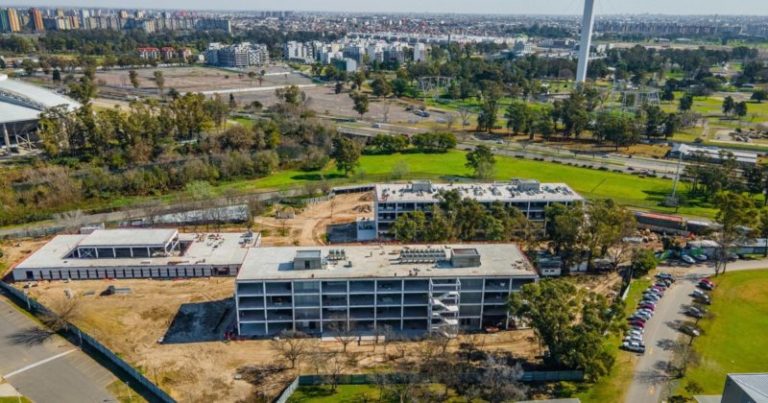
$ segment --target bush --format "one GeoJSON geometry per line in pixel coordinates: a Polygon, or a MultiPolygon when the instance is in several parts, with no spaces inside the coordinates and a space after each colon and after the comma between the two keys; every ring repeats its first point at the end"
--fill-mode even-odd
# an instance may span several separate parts
{"type": "Polygon", "coordinates": [[[576,385],[571,382],[562,381],[557,383],[554,387],[553,392],[554,396],[558,398],[569,398],[573,396],[577,393],[578,389],[576,385]]]}

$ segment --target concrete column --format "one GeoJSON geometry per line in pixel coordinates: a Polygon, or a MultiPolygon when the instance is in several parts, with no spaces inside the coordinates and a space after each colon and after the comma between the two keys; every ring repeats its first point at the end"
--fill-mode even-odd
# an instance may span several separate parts
{"type": "Polygon", "coordinates": [[[6,124],[3,124],[3,129],[4,145],[5,147],[8,151],[10,153],[11,144],[10,139],[9,132],[8,132],[6,124]]]}
{"type": "Polygon", "coordinates": [[[592,35],[594,24],[594,6],[595,0],[585,0],[585,4],[581,30],[581,37],[579,53],[579,58],[576,79],[576,83],[582,83],[586,81],[591,44],[592,35]]]}

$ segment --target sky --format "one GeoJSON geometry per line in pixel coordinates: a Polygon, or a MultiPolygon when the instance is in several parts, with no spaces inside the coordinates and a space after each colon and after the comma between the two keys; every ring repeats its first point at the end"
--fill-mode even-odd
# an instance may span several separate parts
{"type": "MultiPolygon", "coordinates": [[[[7,2],[19,6],[64,6],[87,7],[142,8],[202,9],[277,10],[383,12],[480,13],[509,14],[580,14],[583,6],[583,0],[321,0],[228,0],[220,2],[213,2],[209,0],[12,0],[7,2]]],[[[598,14],[644,13],[671,14],[768,15],[768,0],[597,0],[596,10],[598,14]]]]}

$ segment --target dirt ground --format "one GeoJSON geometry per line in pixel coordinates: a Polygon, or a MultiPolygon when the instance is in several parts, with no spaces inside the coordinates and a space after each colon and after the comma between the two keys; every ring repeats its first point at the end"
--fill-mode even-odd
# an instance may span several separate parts
{"type": "Polygon", "coordinates": [[[286,246],[290,245],[305,246],[326,244],[326,231],[329,224],[352,223],[359,217],[373,218],[373,212],[372,194],[367,193],[363,194],[345,194],[336,196],[332,199],[308,205],[301,211],[297,211],[277,205],[269,215],[254,218],[253,230],[262,233],[262,245],[271,246],[286,246]],[[294,211],[294,218],[277,218],[277,212],[282,211],[294,211]]]}
{"type": "Polygon", "coordinates": [[[13,266],[26,258],[45,244],[50,238],[42,238],[38,239],[33,239],[6,241],[0,242],[0,249],[3,253],[3,257],[0,260],[0,279],[6,276],[4,275],[11,270],[13,266]]]}
{"type": "MultiPolygon", "coordinates": [[[[311,80],[297,74],[291,73],[290,69],[284,66],[268,66],[263,68],[266,73],[264,79],[260,87],[258,80],[249,78],[246,72],[240,73],[217,68],[195,66],[193,67],[175,67],[136,69],[139,76],[139,90],[153,90],[157,88],[153,76],[155,71],[162,71],[165,81],[164,85],[166,89],[174,88],[180,92],[194,92],[248,88],[268,87],[297,84],[310,84],[311,80]]],[[[129,89],[133,88],[130,82],[128,70],[110,70],[97,72],[96,81],[111,87],[115,87],[129,89]]],[[[258,74],[262,68],[253,68],[247,71],[252,70],[258,74]]]]}
{"type": "MultiPolygon", "coordinates": [[[[236,401],[249,398],[256,390],[253,386],[235,377],[238,368],[246,365],[269,364],[280,360],[268,340],[180,342],[169,341],[169,327],[174,327],[179,320],[179,310],[183,306],[230,301],[234,290],[234,281],[230,278],[212,278],[175,281],[143,280],[54,282],[44,282],[29,290],[32,296],[51,306],[57,306],[65,297],[65,290],[76,296],[78,309],[72,321],[114,350],[180,401],[202,402],[215,401],[236,401]],[[108,296],[99,296],[100,292],[112,284],[130,289],[130,293],[108,296]],[[161,345],[158,341],[162,337],[166,338],[161,345]]],[[[385,348],[382,343],[375,345],[373,341],[364,341],[358,346],[356,342],[349,345],[344,373],[369,372],[374,368],[389,367],[399,358],[392,358],[405,352],[403,359],[414,358],[423,347],[422,342],[391,343],[385,348]]],[[[532,359],[539,354],[532,332],[525,330],[462,337],[451,343],[449,350],[455,350],[461,341],[471,340],[486,351],[508,351],[517,356],[532,359]]],[[[297,371],[287,371],[271,378],[259,389],[271,395],[276,395],[296,372],[315,372],[309,359],[302,359],[297,371]]],[[[334,340],[320,340],[312,339],[310,351],[341,351],[341,344],[334,340]]]]}

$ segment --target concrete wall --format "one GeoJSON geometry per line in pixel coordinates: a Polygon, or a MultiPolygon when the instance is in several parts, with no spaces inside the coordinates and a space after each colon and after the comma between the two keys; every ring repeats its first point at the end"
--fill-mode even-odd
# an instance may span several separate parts
{"type": "Polygon", "coordinates": [[[18,281],[47,280],[60,280],[115,279],[142,278],[185,278],[219,276],[236,276],[238,265],[224,266],[139,266],[112,268],[70,268],[30,269],[18,268],[13,270],[13,280],[18,281]]]}

